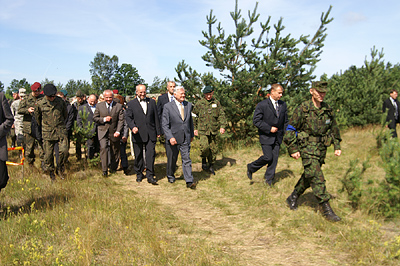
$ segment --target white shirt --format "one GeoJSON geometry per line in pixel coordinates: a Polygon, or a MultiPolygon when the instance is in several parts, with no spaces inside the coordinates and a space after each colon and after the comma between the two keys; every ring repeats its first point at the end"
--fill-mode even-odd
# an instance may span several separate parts
{"type": "Polygon", "coordinates": [[[181,114],[181,107],[184,109],[183,101],[182,103],[178,102],[174,97],[174,101],[178,109],[180,114],[181,114]]]}
{"type": "Polygon", "coordinates": [[[272,103],[275,110],[276,110],[277,101],[275,101],[271,96],[270,99],[272,103]]]}
{"type": "Polygon", "coordinates": [[[170,102],[175,99],[176,98],[172,95],[174,94],[170,94],[168,91],[167,95],[168,93],[168,98],[169,102],[170,102]],[[172,100],[171,99],[172,96],[172,100]]]}
{"type": "Polygon", "coordinates": [[[137,98],[143,110],[144,114],[147,114],[147,103],[146,98],[142,101],[138,96],[137,98]]]}

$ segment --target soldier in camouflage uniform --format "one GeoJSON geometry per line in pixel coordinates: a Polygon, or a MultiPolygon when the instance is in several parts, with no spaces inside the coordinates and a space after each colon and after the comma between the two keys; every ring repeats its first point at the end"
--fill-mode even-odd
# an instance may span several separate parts
{"type": "Polygon", "coordinates": [[[43,151],[43,146],[41,136],[41,132],[34,118],[34,113],[36,106],[37,102],[44,96],[40,94],[41,89],[41,85],[39,82],[35,82],[31,87],[32,93],[26,96],[20,103],[18,109],[19,114],[23,115],[23,123],[24,145],[24,156],[29,165],[33,166],[35,159],[34,148],[35,150],[35,142],[38,141],[39,151],[39,155],[43,165],[44,156],[43,151]]]}
{"type": "Polygon", "coordinates": [[[42,134],[44,142],[45,163],[44,164],[45,171],[49,174],[51,179],[55,181],[54,152],[54,146],[57,142],[59,146],[59,165],[57,165],[59,175],[62,179],[65,168],[65,160],[67,159],[68,149],[68,136],[65,124],[65,121],[68,115],[67,110],[67,106],[64,100],[59,97],[56,97],[57,89],[53,84],[48,84],[44,86],[44,91],[45,97],[38,102],[36,111],[35,112],[35,116],[38,124],[42,126],[42,134]]]}
{"type": "MultiPolygon", "coordinates": [[[[23,143],[23,115],[19,114],[18,111],[19,105],[23,97],[25,97],[25,93],[26,89],[24,88],[20,88],[18,93],[19,97],[18,99],[13,101],[11,105],[11,110],[13,114],[14,118],[14,122],[13,127],[15,131],[16,139],[16,146],[20,147],[23,143]]],[[[15,144],[15,143],[11,144],[14,148],[15,144]]]]}
{"type": "Polygon", "coordinates": [[[327,82],[313,82],[310,92],[312,96],[312,99],[302,103],[295,110],[289,122],[289,125],[284,140],[287,146],[289,154],[296,159],[301,157],[304,171],[293,192],[286,200],[291,210],[297,209],[299,196],[304,193],[305,190],[311,186],[314,194],[317,198],[322,208],[322,212],[326,219],[336,222],[342,220],[334,213],[329,204],[330,196],[326,189],[325,180],[321,168],[325,158],[327,148],[333,143],[336,157],[341,155],[340,144],[341,139],[339,130],[334,117],[332,108],[323,101],[327,91],[327,82]]]}
{"type": "Polygon", "coordinates": [[[224,134],[225,132],[226,120],[224,111],[219,101],[213,98],[213,88],[210,86],[206,86],[203,91],[204,97],[196,103],[193,109],[193,114],[195,115],[194,124],[194,135],[199,136],[200,138],[200,146],[202,161],[202,169],[216,175],[213,166],[216,160],[216,156],[218,152],[217,136],[218,132],[224,134]],[[208,159],[209,166],[207,163],[208,159]]]}
{"type": "MultiPolygon", "coordinates": [[[[86,95],[80,90],[79,89],[76,93],[76,102],[75,102],[71,105],[74,107],[75,115],[74,121],[78,120],[77,119],[78,112],[79,108],[87,103],[86,99],[86,95]]],[[[80,136],[77,136],[75,145],[76,151],[76,156],[78,161],[81,160],[82,156],[82,140],[80,136]]]]}

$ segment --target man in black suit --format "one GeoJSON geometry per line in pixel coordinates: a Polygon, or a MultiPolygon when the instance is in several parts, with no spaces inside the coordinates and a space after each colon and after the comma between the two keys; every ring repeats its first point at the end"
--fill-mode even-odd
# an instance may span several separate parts
{"type": "Polygon", "coordinates": [[[181,153],[183,173],[187,188],[195,189],[197,184],[194,180],[192,173],[192,165],[190,157],[190,146],[194,136],[194,130],[193,119],[191,114],[193,106],[190,102],[185,101],[185,90],[183,86],[179,86],[174,88],[174,101],[165,104],[162,119],[162,128],[165,134],[167,154],[171,154],[167,158],[167,178],[170,183],[175,183],[175,177],[176,163],[179,152],[181,153]]]}
{"type": "Polygon", "coordinates": [[[128,125],[132,131],[133,145],[135,157],[134,168],[137,175],[137,182],[141,182],[144,176],[143,174],[144,168],[144,160],[146,160],[146,175],[148,182],[154,185],[157,185],[157,181],[154,177],[155,146],[158,137],[160,136],[161,132],[156,103],[153,99],[146,97],[146,86],[141,84],[136,86],[136,93],[137,97],[129,102],[127,105],[125,118],[128,125]],[[145,155],[144,157],[143,150],[145,148],[145,155]]]}
{"type": "Polygon", "coordinates": [[[395,138],[397,137],[396,127],[396,123],[400,123],[399,118],[399,110],[400,106],[399,105],[399,101],[397,100],[398,92],[394,89],[393,88],[390,92],[390,97],[384,101],[383,105],[383,109],[382,109],[385,114],[387,108],[388,110],[386,121],[389,122],[388,127],[390,130],[391,128],[392,137],[395,138]]]}
{"type": "Polygon", "coordinates": [[[105,90],[103,94],[104,96],[104,101],[97,104],[93,117],[93,121],[97,124],[97,132],[100,145],[100,157],[102,166],[103,176],[108,177],[108,172],[109,160],[110,162],[110,173],[116,173],[120,157],[120,144],[122,129],[123,131],[124,115],[122,104],[113,101],[114,95],[111,90],[105,90]]]}
{"type": "Polygon", "coordinates": [[[159,96],[157,102],[157,108],[159,117],[159,121],[161,121],[163,112],[163,109],[165,104],[174,100],[174,89],[176,86],[175,82],[173,81],[168,81],[167,86],[167,92],[159,96]]]}
{"type": "Polygon", "coordinates": [[[87,158],[89,159],[93,159],[95,154],[99,152],[99,146],[100,146],[97,134],[97,125],[94,121],[93,118],[97,103],[97,96],[93,94],[91,95],[90,95],[87,102],[80,106],[79,107],[77,115],[77,126],[81,128],[86,127],[88,127],[89,123],[94,125],[91,131],[92,137],[90,138],[86,141],[87,153],[87,158]],[[84,114],[85,111],[87,116],[86,121],[84,125],[82,118],[84,114]]]}
{"type": "Polygon", "coordinates": [[[277,84],[273,84],[271,87],[270,97],[260,102],[256,107],[253,118],[253,123],[258,129],[260,142],[262,147],[263,155],[253,162],[247,165],[247,175],[250,180],[252,180],[252,174],[267,164],[267,168],[265,174],[265,181],[270,187],[274,180],[276,166],[277,166],[280,145],[282,141],[285,130],[288,124],[287,109],[286,103],[280,100],[283,93],[283,89],[281,85],[277,84]]]}
{"type": "Polygon", "coordinates": [[[9,133],[14,122],[14,118],[10,107],[8,101],[3,92],[0,92],[0,190],[6,187],[9,177],[6,162],[8,159],[7,142],[6,137],[8,133],[9,133]]]}

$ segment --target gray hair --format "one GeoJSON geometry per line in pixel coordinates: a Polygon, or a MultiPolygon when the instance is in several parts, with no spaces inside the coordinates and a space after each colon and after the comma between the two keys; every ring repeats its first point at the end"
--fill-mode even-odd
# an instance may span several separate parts
{"type": "Polygon", "coordinates": [[[173,92],[175,93],[179,90],[184,90],[186,89],[182,86],[177,86],[175,87],[173,92]]]}

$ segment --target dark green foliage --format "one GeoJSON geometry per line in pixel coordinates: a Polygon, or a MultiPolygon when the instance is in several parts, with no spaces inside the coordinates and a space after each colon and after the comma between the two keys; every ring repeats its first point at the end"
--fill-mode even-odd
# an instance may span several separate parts
{"type": "Polygon", "coordinates": [[[161,94],[166,92],[167,82],[171,80],[167,77],[166,77],[162,80],[157,76],[155,76],[151,85],[147,88],[149,92],[150,93],[152,94],[161,93],[161,94]]]}
{"type": "Polygon", "coordinates": [[[386,217],[398,217],[400,214],[400,150],[400,144],[397,138],[390,138],[391,134],[387,130],[386,141],[384,141],[380,150],[380,154],[382,161],[382,167],[385,171],[386,175],[384,180],[380,182],[379,187],[373,190],[376,194],[377,198],[377,207],[378,211],[386,217]]]}
{"type": "Polygon", "coordinates": [[[140,76],[137,69],[130,64],[123,63],[120,67],[118,67],[116,72],[112,78],[111,81],[111,89],[115,89],[119,90],[119,94],[126,95],[135,95],[136,93],[136,86],[140,84],[143,84],[147,86],[144,81],[140,76]]]}
{"type": "MultiPolygon", "coordinates": [[[[257,134],[252,122],[252,118],[255,106],[267,95],[266,87],[271,84],[278,83],[284,86],[287,101],[294,104],[300,102],[304,93],[308,88],[309,81],[315,78],[312,74],[319,59],[326,36],[326,25],[333,21],[329,16],[331,6],[326,13],[322,13],[320,26],[312,38],[302,35],[298,39],[292,38],[290,34],[284,35],[283,19],[281,17],[276,25],[270,26],[271,16],[265,23],[261,22],[259,34],[255,34],[254,27],[260,16],[257,12],[257,3],[252,13],[248,11],[248,21],[242,18],[241,11],[238,7],[238,1],[236,1],[235,10],[230,13],[236,28],[235,32],[227,34],[211,11],[207,18],[208,30],[203,32],[204,40],[200,40],[200,44],[209,50],[202,57],[207,65],[219,70],[224,78],[215,84],[215,93],[223,106],[229,122],[228,128],[235,139],[250,139],[257,134]],[[299,49],[300,44],[304,45],[303,49],[299,49]],[[270,37],[274,32],[275,36],[270,37]]],[[[176,70],[181,81],[190,92],[189,97],[197,98],[204,83],[204,77],[183,62],[178,65],[176,70]]]]}
{"type": "Polygon", "coordinates": [[[72,97],[75,96],[76,92],[79,90],[84,93],[84,94],[89,95],[96,92],[88,82],[84,80],[76,80],[70,79],[64,87],[65,91],[66,89],[68,93],[68,97],[72,97]]]}
{"type": "Polygon", "coordinates": [[[4,89],[4,85],[0,80],[0,91],[1,93],[4,89]]]}
{"type": "Polygon", "coordinates": [[[111,80],[113,76],[116,72],[118,68],[118,57],[115,55],[111,57],[103,53],[98,52],[92,62],[90,62],[90,72],[92,76],[92,85],[93,89],[99,92],[112,88],[111,84],[111,80]]]}
{"type": "Polygon", "coordinates": [[[24,78],[20,80],[14,79],[12,80],[10,84],[7,88],[6,93],[5,93],[7,97],[11,99],[12,97],[12,91],[15,89],[25,88],[27,94],[31,92],[30,86],[31,86],[25,78],[24,78]]]}
{"type": "Polygon", "coordinates": [[[378,52],[374,47],[371,51],[371,61],[365,60],[364,66],[360,68],[352,66],[342,74],[336,74],[331,77],[329,81],[329,91],[326,97],[326,101],[329,102],[336,112],[336,118],[339,125],[343,127],[356,126],[363,126],[369,124],[375,124],[380,122],[380,118],[382,114],[382,104],[384,99],[388,97],[390,89],[394,87],[400,77],[400,69],[399,65],[393,66],[389,63],[385,65],[383,58],[383,52],[378,52]]]}
{"type": "Polygon", "coordinates": [[[361,169],[358,165],[359,163],[359,159],[351,160],[349,168],[346,173],[343,179],[340,180],[343,186],[340,192],[346,191],[348,195],[348,199],[353,209],[358,209],[360,202],[363,192],[363,175],[366,170],[370,167],[369,163],[369,159],[363,162],[361,169]]]}

